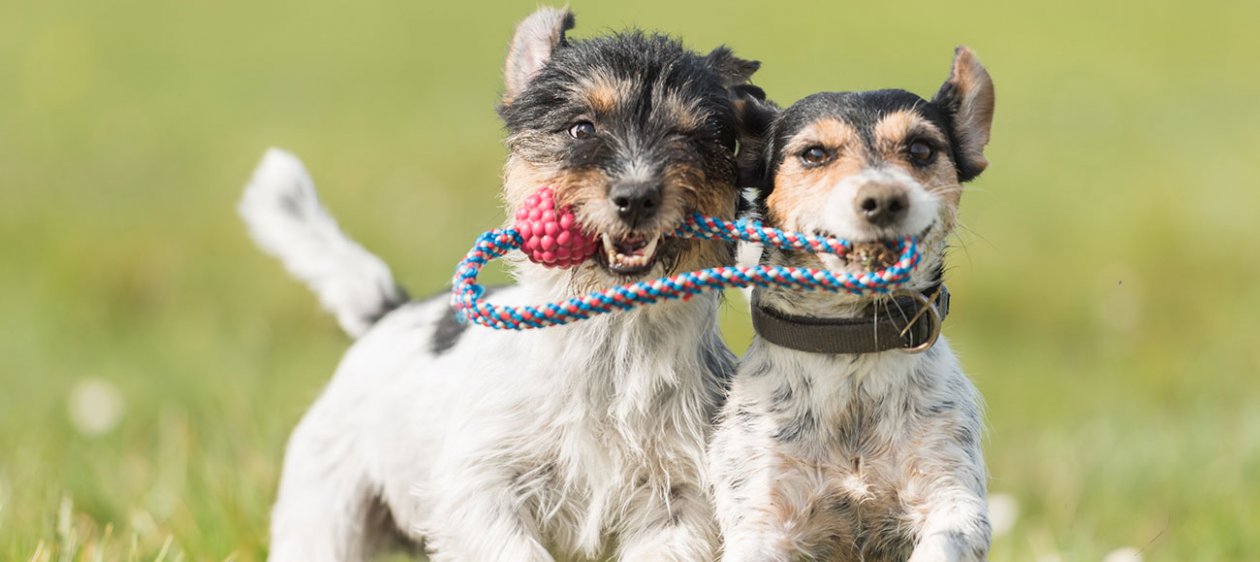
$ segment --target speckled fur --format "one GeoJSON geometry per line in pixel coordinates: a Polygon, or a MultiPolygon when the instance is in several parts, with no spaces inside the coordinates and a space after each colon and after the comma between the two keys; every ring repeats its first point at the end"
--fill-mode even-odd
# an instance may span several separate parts
{"type": "MultiPolygon", "coordinates": [[[[897,351],[858,355],[812,354],[775,345],[757,337],[740,365],[709,451],[718,517],[724,538],[723,561],[839,560],[936,562],[985,560],[990,541],[986,501],[986,475],[981,448],[982,418],[980,398],[944,338],[926,353],[915,355],[897,351]]],[[[897,91],[813,96],[784,111],[776,122],[765,173],[779,182],[771,184],[763,207],[769,222],[782,228],[822,228],[847,237],[900,235],[899,231],[872,232],[841,211],[864,181],[897,182],[911,191],[912,210],[901,227],[915,231],[930,223],[924,242],[925,259],[910,285],[920,290],[938,282],[948,234],[954,223],[960,183],[985,167],[980,150],[987,142],[992,109],[992,85],[968,49],[959,49],[950,81],[931,102],[897,91]],[[918,137],[907,135],[906,121],[922,121],[921,134],[935,132],[939,160],[915,168],[904,159],[904,146],[918,137]],[[833,164],[784,174],[803,149],[837,142],[833,164]],[[820,121],[837,121],[845,126],[825,126],[832,141],[817,139],[820,121]]],[[[847,317],[872,304],[870,300],[830,294],[766,290],[761,302],[784,313],[821,317],[847,317]]],[[[774,264],[847,267],[837,262],[767,251],[762,259],[774,264]]]]}

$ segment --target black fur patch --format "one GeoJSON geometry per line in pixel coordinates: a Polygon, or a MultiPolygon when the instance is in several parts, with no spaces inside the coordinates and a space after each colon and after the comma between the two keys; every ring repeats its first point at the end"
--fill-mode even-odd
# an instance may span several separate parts
{"type": "Polygon", "coordinates": [[[785,382],[776,389],[771,396],[772,408],[776,405],[790,401],[793,399],[794,393],[791,385],[785,382]]]}
{"type": "MultiPolygon", "coordinates": [[[[431,339],[430,350],[434,355],[440,355],[453,348],[470,324],[459,320],[456,311],[448,305],[443,311],[441,316],[436,325],[431,339]]],[[[449,290],[429,298],[426,302],[450,299],[450,294],[449,290]]],[[[483,294],[488,297],[495,289],[487,287],[483,294]]]]}
{"type": "Polygon", "coordinates": [[[395,298],[383,300],[382,307],[368,314],[364,315],[364,319],[367,325],[374,325],[390,313],[411,301],[407,292],[402,287],[395,287],[395,298]]]}
{"type": "Polygon", "coordinates": [[[716,375],[723,382],[723,386],[728,386],[735,373],[735,366],[734,357],[724,347],[718,348],[706,346],[702,348],[702,360],[705,367],[712,373],[716,375]]]}
{"type": "Polygon", "coordinates": [[[817,426],[818,422],[813,412],[806,410],[781,427],[773,436],[777,440],[781,442],[794,442],[799,440],[804,434],[813,432],[817,426]]]}

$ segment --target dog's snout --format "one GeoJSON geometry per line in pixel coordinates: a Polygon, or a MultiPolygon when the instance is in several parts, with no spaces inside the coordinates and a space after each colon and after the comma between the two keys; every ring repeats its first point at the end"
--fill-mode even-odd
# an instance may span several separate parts
{"type": "Polygon", "coordinates": [[[649,182],[622,182],[614,185],[610,191],[609,198],[617,210],[618,216],[624,221],[634,226],[652,218],[658,212],[662,202],[662,188],[660,184],[649,182]]]}
{"type": "Polygon", "coordinates": [[[909,194],[905,188],[896,184],[882,183],[874,183],[865,185],[859,189],[855,201],[855,209],[858,215],[871,224],[880,227],[893,225],[908,215],[910,204],[909,194]]]}

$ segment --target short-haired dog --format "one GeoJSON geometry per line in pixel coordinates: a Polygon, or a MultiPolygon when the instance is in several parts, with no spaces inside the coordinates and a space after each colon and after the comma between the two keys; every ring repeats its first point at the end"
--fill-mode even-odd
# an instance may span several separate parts
{"type": "Polygon", "coordinates": [[[984,560],[990,544],[980,398],[944,338],[936,339],[949,302],[942,278],[947,237],[954,228],[963,184],[988,166],[982,150],[988,141],[995,99],[990,77],[969,49],[958,48],[949,79],[930,101],[903,90],[816,94],[803,99],[777,115],[766,148],[762,213],[769,226],[853,240],[853,250],[845,257],[765,250],[763,263],[858,273],[890,264],[892,242],[909,235],[920,238],[921,261],[905,289],[892,296],[866,297],[765,287],[754,291],[753,317],[757,335],[741,361],[711,447],[711,466],[726,561],[846,560],[935,562],[984,560]]]}
{"type": "MultiPolygon", "coordinates": [[[[710,294],[552,328],[518,332],[493,330],[458,322],[446,294],[405,305],[385,265],[348,239],[320,206],[309,181],[297,160],[274,152],[259,169],[240,208],[260,244],[312,286],[349,332],[360,337],[290,439],[272,522],[271,560],[310,562],[362,560],[395,529],[425,546],[434,561],[537,561],[615,556],[625,560],[712,560],[718,535],[705,473],[707,439],[735,362],[716,331],[717,297],[710,294]]],[[[747,81],[759,64],[737,58],[724,46],[702,56],[671,37],[632,30],[579,40],[566,36],[574,21],[568,10],[542,9],[520,23],[510,45],[501,115],[508,131],[504,199],[510,217],[536,189],[547,186],[601,242],[597,257],[573,269],[549,268],[520,259],[511,265],[518,284],[490,292],[486,298],[501,304],[541,304],[640,279],[733,263],[733,248],[727,243],[671,238],[674,228],[693,211],[732,219],[737,211],[741,106],[764,95],[747,81]]]]}

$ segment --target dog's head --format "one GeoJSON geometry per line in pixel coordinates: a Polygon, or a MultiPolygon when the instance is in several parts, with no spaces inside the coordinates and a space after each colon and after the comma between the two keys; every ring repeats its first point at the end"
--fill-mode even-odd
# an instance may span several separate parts
{"type": "Polygon", "coordinates": [[[915,284],[936,281],[947,236],[954,228],[963,183],[977,177],[988,165],[982,150],[989,140],[995,93],[989,75],[968,48],[958,48],[949,78],[930,102],[903,90],[884,90],[852,93],[825,93],[808,96],[782,112],[776,120],[766,149],[765,172],[768,186],[763,202],[767,222],[780,228],[837,237],[856,242],[852,260],[802,254],[776,256],[776,260],[855,273],[888,264],[887,244],[910,234],[921,237],[923,258],[915,284]]]}
{"type": "Polygon", "coordinates": [[[580,40],[565,37],[574,20],[568,10],[542,9],[519,24],[506,63],[506,89],[500,112],[506,124],[510,154],[506,165],[505,198],[509,213],[513,213],[529,195],[542,186],[551,186],[560,204],[572,206],[579,221],[600,241],[597,257],[574,270],[570,284],[587,289],[644,277],[732,263],[730,245],[672,238],[668,236],[692,211],[732,219],[738,200],[738,170],[736,155],[742,135],[749,135],[740,114],[746,106],[740,100],[764,98],[760,90],[746,83],[759,64],[734,57],[726,47],[704,56],[690,51],[670,37],[633,31],[580,40]]]}

